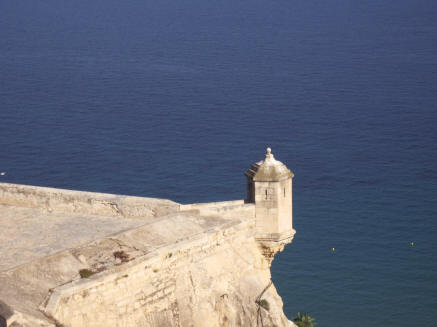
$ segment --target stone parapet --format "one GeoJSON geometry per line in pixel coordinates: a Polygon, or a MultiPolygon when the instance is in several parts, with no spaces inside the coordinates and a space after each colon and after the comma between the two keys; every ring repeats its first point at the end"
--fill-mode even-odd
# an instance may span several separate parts
{"type": "Polygon", "coordinates": [[[246,217],[254,217],[255,213],[255,205],[251,203],[247,203],[243,200],[235,200],[231,201],[214,202],[204,203],[200,203],[180,205],[180,211],[195,211],[201,215],[208,216],[219,216],[223,218],[230,218],[243,216],[246,217]]]}
{"type": "Polygon", "coordinates": [[[84,214],[128,218],[155,217],[179,210],[179,204],[169,200],[99,193],[79,191],[33,186],[4,183],[0,183],[0,204],[21,207],[36,208],[43,209],[49,212],[77,213],[84,214]]]}

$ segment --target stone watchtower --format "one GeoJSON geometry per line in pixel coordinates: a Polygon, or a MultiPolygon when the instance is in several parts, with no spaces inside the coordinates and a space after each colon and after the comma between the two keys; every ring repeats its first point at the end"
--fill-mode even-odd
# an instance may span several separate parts
{"type": "Polygon", "coordinates": [[[253,164],[245,173],[247,180],[247,202],[255,204],[255,213],[256,239],[266,246],[271,247],[277,244],[279,247],[275,252],[282,250],[283,246],[292,241],[295,231],[292,226],[292,179],[294,175],[282,162],[276,160],[271,152],[271,148],[267,148],[267,152],[264,160],[253,164]]]}

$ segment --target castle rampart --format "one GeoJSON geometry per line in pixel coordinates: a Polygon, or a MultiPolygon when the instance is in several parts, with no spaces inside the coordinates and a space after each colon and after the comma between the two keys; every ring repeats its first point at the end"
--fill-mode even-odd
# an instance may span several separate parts
{"type": "Polygon", "coordinates": [[[0,183],[0,253],[2,257],[0,264],[0,325],[29,327],[42,326],[117,326],[121,327],[140,326],[148,327],[171,326],[258,326],[261,318],[265,326],[291,326],[282,311],[282,301],[270,281],[270,266],[272,258],[291,238],[277,242],[259,242],[256,237],[259,230],[256,218],[256,204],[243,200],[182,205],[168,200],[126,196],[0,183]]]}

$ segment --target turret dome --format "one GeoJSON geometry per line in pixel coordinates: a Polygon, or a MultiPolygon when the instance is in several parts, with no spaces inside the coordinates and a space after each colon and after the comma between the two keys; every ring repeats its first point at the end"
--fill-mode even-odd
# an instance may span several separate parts
{"type": "Polygon", "coordinates": [[[254,181],[267,182],[275,182],[283,180],[288,178],[292,178],[294,175],[283,163],[275,159],[273,154],[271,153],[271,149],[267,147],[265,159],[261,161],[254,163],[245,173],[246,176],[250,178],[254,181]]]}

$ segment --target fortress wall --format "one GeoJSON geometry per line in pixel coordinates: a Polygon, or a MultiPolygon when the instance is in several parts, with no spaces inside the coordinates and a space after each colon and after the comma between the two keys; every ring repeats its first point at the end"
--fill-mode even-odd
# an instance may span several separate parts
{"type": "MultiPolygon", "coordinates": [[[[268,326],[287,327],[294,326],[283,313],[283,303],[271,281],[270,266],[275,255],[291,242],[294,234],[291,224],[291,196],[273,177],[268,189],[258,189],[263,185],[254,180],[255,204],[242,200],[181,205],[168,200],[66,190],[41,187],[0,183],[0,206],[3,210],[4,225],[11,230],[9,216],[17,224],[17,216],[26,226],[20,225],[21,240],[10,247],[12,251],[35,254],[35,258],[29,255],[23,264],[11,263],[6,271],[0,272],[0,298],[11,310],[6,312],[1,311],[0,324],[25,327],[52,327],[57,326],[86,327],[243,327],[268,326]],[[75,231],[74,237],[83,236],[83,242],[59,244],[63,230],[69,236],[75,231]],[[64,250],[41,257],[41,251],[58,248],[64,250]],[[43,243],[46,248],[37,248],[28,242],[31,234],[39,247],[43,243]],[[43,229],[34,228],[37,219],[54,227],[43,225],[43,229]],[[275,195],[283,195],[283,205],[276,201],[275,195]],[[261,224],[260,218],[265,209],[268,214],[261,224]],[[260,241],[258,235],[268,235],[260,241]],[[44,242],[38,241],[41,234],[44,242]]],[[[257,168],[250,177],[260,169],[282,173],[286,167],[271,156],[271,150],[267,149],[266,161],[251,166],[257,168]]],[[[292,173],[287,171],[291,184],[292,173]]]]}
{"type": "Polygon", "coordinates": [[[166,246],[135,260],[85,279],[78,280],[56,288],[42,310],[62,324],[70,327],[87,326],[104,327],[108,326],[125,327],[131,326],[152,327],[201,326],[215,327],[232,326],[257,326],[258,310],[262,316],[265,326],[290,326],[282,310],[282,302],[273,285],[267,291],[263,297],[270,303],[270,310],[258,309],[255,300],[270,281],[270,273],[269,266],[253,237],[254,228],[253,220],[246,220],[230,227],[199,234],[194,239],[166,246]]]}
{"type": "Polygon", "coordinates": [[[23,185],[4,183],[0,183],[0,204],[13,206],[44,209],[50,212],[71,212],[75,213],[127,218],[148,217],[153,217],[162,215],[179,210],[179,205],[173,201],[161,199],[116,195],[110,194],[78,191],[23,185]]]}

